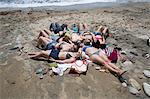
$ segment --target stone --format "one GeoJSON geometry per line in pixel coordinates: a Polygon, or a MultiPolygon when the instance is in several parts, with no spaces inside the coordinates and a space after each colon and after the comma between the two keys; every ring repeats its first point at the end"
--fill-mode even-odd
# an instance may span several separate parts
{"type": "Polygon", "coordinates": [[[123,87],[127,87],[127,85],[124,81],[122,84],[123,87]]]}
{"type": "Polygon", "coordinates": [[[8,61],[3,62],[5,63],[0,63],[0,66],[4,66],[8,64],[8,61]]]}
{"type": "Polygon", "coordinates": [[[141,79],[145,78],[145,76],[140,74],[138,74],[138,78],[141,79]]]}
{"type": "Polygon", "coordinates": [[[131,86],[139,91],[140,89],[141,91],[141,87],[139,83],[134,79],[129,79],[129,82],[131,86]]]}
{"type": "Polygon", "coordinates": [[[122,64],[126,66],[132,65],[134,64],[130,61],[126,61],[122,64]]]}
{"type": "Polygon", "coordinates": [[[147,39],[147,45],[150,46],[150,39],[147,39]]]}
{"type": "Polygon", "coordinates": [[[128,89],[130,93],[134,95],[138,95],[140,92],[135,88],[131,86],[129,86],[128,89]]]}
{"type": "Polygon", "coordinates": [[[150,97],[150,85],[146,83],[143,83],[144,92],[150,97]]]}
{"type": "Polygon", "coordinates": [[[143,72],[146,77],[150,78],[150,71],[148,70],[144,70],[143,72]]]}
{"type": "Polygon", "coordinates": [[[128,61],[125,61],[122,65],[122,69],[125,71],[131,70],[133,67],[133,63],[132,62],[127,60],[128,61]]]}
{"type": "Polygon", "coordinates": [[[138,35],[138,38],[142,38],[140,39],[146,40],[150,38],[146,35],[138,35]]]}
{"type": "Polygon", "coordinates": [[[98,66],[94,68],[97,70],[100,70],[101,68],[102,67],[98,66]]]}

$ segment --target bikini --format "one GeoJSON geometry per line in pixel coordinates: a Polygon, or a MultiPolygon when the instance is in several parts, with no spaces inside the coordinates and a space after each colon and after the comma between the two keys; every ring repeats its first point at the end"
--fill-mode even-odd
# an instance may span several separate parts
{"type": "MultiPolygon", "coordinates": [[[[82,50],[83,51],[86,53],[86,49],[92,47],[92,45],[88,45],[90,46],[84,46],[82,50]]],[[[88,56],[95,55],[93,54],[99,55],[99,51],[100,52],[103,50],[99,50],[95,52],[88,56]]]]}
{"type": "MultiPolygon", "coordinates": [[[[49,53],[49,57],[51,57],[57,60],[59,60],[59,56],[60,50],[56,49],[52,49],[50,55],[49,53]]],[[[72,57],[68,52],[66,55],[66,59],[68,59],[72,57]]]]}
{"type": "Polygon", "coordinates": [[[52,49],[50,55],[49,53],[49,57],[51,57],[57,60],[59,60],[59,54],[61,52],[57,49],[52,49]]]}
{"type": "Polygon", "coordinates": [[[92,47],[92,45],[87,45],[89,46],[84,46],[82,50],[84,52],[86,52],[86,49],[92,47]]]}
{"type": "Polygon", "coordinates": [[[103,35],[102,34],[101,32],[95,32],[97,31],[94,32],[95,36],[99,35],[103,35]]]}
{"type": "Polygon", "coordinates": [[[55,45],[58,43],[56,41],[52,41],[50,42],[46,45],[46,46],[44,50],[50,50],[55,48],[55,45]]]}

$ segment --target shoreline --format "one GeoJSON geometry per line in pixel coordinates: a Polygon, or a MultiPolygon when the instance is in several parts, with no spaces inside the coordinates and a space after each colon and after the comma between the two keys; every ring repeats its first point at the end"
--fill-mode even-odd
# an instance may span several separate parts
{"type": "Polygon", "coordinates": [[[62,6],[47,6],[31,7],[22,7],[24,8],[20,7],[15,7],[17,8],[13,7],[8,7],[0,8],[0,12],[11,11],[9,12],[14,11],[42,11],[46,10],[61,11],[75,11],[73,10],[77,11],[84,10],[89,10],[103,8],[108,8],[115,7],[120,6],[118,7],[123,6],[132,5],[136,4],[134,5],[141,4],[145,4],[150,2],[134,2],[124,3],[120,3],[114,2],[116,3],[110,2],[106,2],[108,3],[102,2],[97,2],[95,3],[79,4],[72,5],[62,6]]]}

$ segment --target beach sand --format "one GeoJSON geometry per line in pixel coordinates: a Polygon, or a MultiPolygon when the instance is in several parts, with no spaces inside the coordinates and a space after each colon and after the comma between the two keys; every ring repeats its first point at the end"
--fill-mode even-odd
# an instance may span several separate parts
{"type": "Polygon", "coordinates": [[[49,28],[50,23],[55,22],[71,24],[79,22],[85,22],[90,26],[91,30],[95,30],[98,26],[102,25],[106,25],[109,29],[111,34],[113,34],[113,38],[108,38],[109,45],[116,47],[121,47],[135,63],[129,64],[125,67],[128,71],[125,75],[130,78],[135,79],[142,87],[142,83],[145,82],[149,83],[150,79],[145,77],[142,72],[146,69],[150,69],[150,59],[145,59],[142,55],[145,53],[150,53],[150,47],[147,46],[146,41],[150,35],[150,3],[130,3],[132,4],[121,5],[109,7],[103,7],[91,9],[77,10],[75,9],[70,11],[58,10],[50,10],[46,9],[42,10],[22,10],[2,11],[1,9],[0,16],[0,79],[0,98],[3,99],[113,99],[148,99],[148,96],[145,95],[143,90],[141,87],[140,95],[133,95],[129,93],[128,88],[124,88],[121,84],[116,77],[109,73],[100,72],[95,70],[94,66],[89,65],[88,71],[86,75],[82,75],[79,77],[73,77],[69,75],[65,75],[61,77],[57,76],[50,77],[49,75],[45,75],[42,80],[37,77],[34,71],[38,67],[47,67],[48,62],[38,61],[32,60],[27,58],[27,52],[38,51],[39,49],[35,47],[35,39],[36,39],[40,29],[49,28]],[[23,47],[23,51],[22,53],[18,50],[9,50],[12,48],[17,47],[23,47]]]}

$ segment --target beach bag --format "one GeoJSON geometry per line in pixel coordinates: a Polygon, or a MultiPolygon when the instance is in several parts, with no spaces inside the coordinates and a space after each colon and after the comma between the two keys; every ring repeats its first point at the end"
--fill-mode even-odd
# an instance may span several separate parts
{"type": "Polygon", "coordinates": [[[108,59],[111,60],[112,63],[117,63],[118,57],[118,50],[114,49],[113,50],[110,54],[110,56],[108,56],[108,59]]]}

